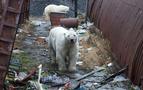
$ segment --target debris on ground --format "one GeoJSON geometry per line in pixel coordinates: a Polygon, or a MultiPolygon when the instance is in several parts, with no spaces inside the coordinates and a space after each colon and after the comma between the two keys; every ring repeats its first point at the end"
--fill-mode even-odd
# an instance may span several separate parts
{"type": "Polygon", "coordinates": [[[80,58],[83,62],[83,67],[90,68],[88,69],[92,69],[96,66],[101,66],[106,64],[110,62],[111,62],[111,57],[112,59],[111,54],[110,45],[109,41],[104,39],[105,38],[100,37],[102,36],[97,29],[98,28],[93,28],[95,29],[94,31],[98,33],[91,33],[87,30],[84,30],[80,31],[79,35],[80,41],[80,53],[81,57],[80,58]]]}
{"type": "Polygon", "coordinates": [[[35,40],[38,45],[42,45],[46,43],[46,37],[37,37],[36,40],[35,40]]]}
{"type": "Polygon", "coordinates": [[[24,51],[18,49],[14,49],[13,52],[13,53],[18,54],[19,53],[23,53],[24,51]]]}
{"type": "Polygon", "coordinates": [[[62,77],[57,76],[57,74],[53,74],[55,75],[49,75],[46,77],[42,77],[40,81],[41,83],[46,84],[50,84],[48,83],[52,84],[50,83],[55,84],[62,84],[68,82],[69,82],[69,78],[67,77],[62,78],[62,77]]]}
{"type": "Polygon", "coordinates": [[[27,90],[80,90],[133,90],[137,90],[132,84],[129,80],[129,79],[125,77],[123,73],[119,74],[115,74],[115,72],[111,72],[115,69],[114,67],[114,63],[111,61],[113,60],[109,41],[105,39],[102,35],[102,33],[93,25],[94,24],[89,22],[81,24],[76,30],[78,34],[80,43],[79,50],[80,48],[79,55],[79,60],[76,62],[77,66],[77,71],[74,73],[70,73],[64,72],[66,73],[59,72],[55,69],[57,66],[52,67],[50,63],[50,61],[48,53],[48,42],[47,38],[48,36],[49,30],[51,27],[49,21],[46,21],[41,18],[35,18],[33,17],[23,25],[18,31],[15,44],[14,43],[14,48],[12,57],[13,61],[18,59],[22,64],[20,64],[22,69],[18,69],[21,73],[18,74],[23,77],[24,77],[28,74],[26,72],[30,70],[32,67],[36,67],[41,64],[43,65],[42,68],[40,82],[38,82],[38,69],[35,71],[37,72],[26,85],[27,90]],[[102,81],[104,81],[110,77],[111,77],[111,80],[108,80],[106,83],[102,81]],[[114,77],[110,76],[112,76],[114,73],[114,77]]]}

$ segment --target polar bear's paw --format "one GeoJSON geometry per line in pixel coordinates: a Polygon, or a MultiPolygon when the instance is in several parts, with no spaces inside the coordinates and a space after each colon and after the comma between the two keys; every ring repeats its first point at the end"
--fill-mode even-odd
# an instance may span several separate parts
{"type": "Polygon", "coordinates": [[[76,72],[76,65],[75,67],[73,66],[72,66],[68,68],[68,71],[71,72],[76,72]]]}

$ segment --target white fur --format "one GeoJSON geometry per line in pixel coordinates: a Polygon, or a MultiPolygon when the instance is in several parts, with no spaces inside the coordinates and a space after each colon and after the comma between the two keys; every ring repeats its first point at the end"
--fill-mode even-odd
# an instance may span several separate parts
{"type": "Polygon", "coordinates": [[[51,4],[45,7],[43,15],[44,15],[46,19],[47,19],[51,18],[49,16],[51,12],[58,12],[65,13],[69,11],[69,7],[68,6],[60,5],[51,4]]]}
{"type": "Polygon", "coordinates": [[[78,40],[78,36],[77,36],[75,31],[71,30],[68,30],[62,27],[56,27],[52,29],[51,30],[49,34],[48,47],[49,45],[49,55],[51,56],[52,60],[53,61],[57,61],[59,68],[59,70],[63,71],[67,70],[71,71],[75,71],[76,69],[76,62],[78,58],[78,45],[79,47],[78,40]],[[67,67],[66,65],[67,63],[67,67]]]}

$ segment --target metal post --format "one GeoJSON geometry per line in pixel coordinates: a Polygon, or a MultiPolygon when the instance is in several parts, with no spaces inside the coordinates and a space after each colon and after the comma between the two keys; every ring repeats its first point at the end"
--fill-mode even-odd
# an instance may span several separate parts
{"type": "Polygon", "coordinates": [[[85,11],[86,13],[85,20],[87,26],[88,14],[88,9],[89,5],[88,7],[89,3],[89,0],[86,0],[86,11],[85,11]]]}
{"type": "Polygon", "coordinates": [[[74,5],[75,13],[75,19],[77,16],[77,5],[78,7],[77,2],[79,0],[74,0],[74,3],[75,7],[74,5]]]}

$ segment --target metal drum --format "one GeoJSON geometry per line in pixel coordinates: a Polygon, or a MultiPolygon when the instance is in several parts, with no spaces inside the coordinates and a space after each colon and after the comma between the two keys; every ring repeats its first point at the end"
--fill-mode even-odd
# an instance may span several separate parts
{"type": "Polygon", "coordinates": [[[50,17],[51,25],[54,26],[59,26],[60,24],[60,20],[61,18],[65,18],[65,13],[52,12],[50,13],[50,17]]]}
{"type": "Polygon", "coordinates": [[[64,27],[71,28],[77,28],[78,26],[78,19],[76,18],[63,18],[61,19],[60,20],[60,25],[64,27]]]}

